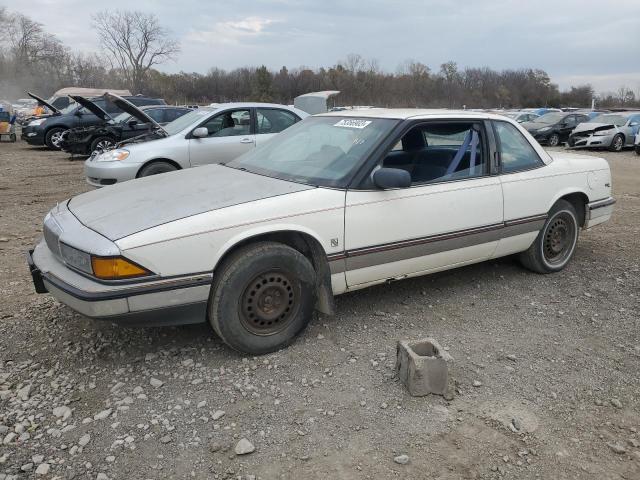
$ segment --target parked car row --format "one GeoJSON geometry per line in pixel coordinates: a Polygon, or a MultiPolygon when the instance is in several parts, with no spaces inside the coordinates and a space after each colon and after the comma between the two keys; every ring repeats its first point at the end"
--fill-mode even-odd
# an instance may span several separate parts
{"type": "MultiPolygon", "coordinates": [[[[519,122],[504,116],[478,112],[401,109],[348,110],[311,116],[283,104],[224,104],[192,111],[145,136],[135,137],[86,161],[88,181],[96,185],[114,184],[59,203],[44,219],[44,238],[27,256],[36,292],[50,294],[85,316],[130,325],[159,325],[209,322],[221,339],[235,349],[250,354],[264,354],[286,346],[309,324],[315,310],[328,314],[335,312],[334,295],[388,282],[514,254],[533,272],[550,273],[562,270],[574,255],[580,231],[608,221],[612,213],[611,174],[606,160],[563,152],[546,152],[519,122]],[[140,178],[148,168],[162,174],[140,178]]],[[[139,109],[123,98],[107,95],[108,99],[132,117],[139,109]]]]}

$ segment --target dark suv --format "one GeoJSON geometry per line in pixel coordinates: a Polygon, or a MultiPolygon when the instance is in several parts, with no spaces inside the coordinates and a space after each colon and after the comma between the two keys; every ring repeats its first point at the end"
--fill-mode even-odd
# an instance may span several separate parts
{"type": "Polygon", "coordinates": [[[581,113],[559,112],[549,112],[529,122],[525,122],[521,124],[540,144],[546,144],[550,146],[557,146],[568,140],[570,134],[577,125],[583,122],[589,121],[589,116],[581,113]]]}
{"type": "MultiPolygon", "coordinates": [[[[36,99],[54,113],[48,116],[31,120],[22,130],[21,138],[31,145],[38,146],[44,145],[53,149],[59,149],[63,133],[71,128],[84,127],[104,124],[104,119],[100,118],[77,103],[73,103],[63,109],[59,110],[42,99],[36,99]]],[[[123,112],[104,97],[95,97],[90,100],[113,117],[123,112]]],[[[165,100],[140,96],[124,97],[136,106],[151,105],[165,105],[165,100]]]]}

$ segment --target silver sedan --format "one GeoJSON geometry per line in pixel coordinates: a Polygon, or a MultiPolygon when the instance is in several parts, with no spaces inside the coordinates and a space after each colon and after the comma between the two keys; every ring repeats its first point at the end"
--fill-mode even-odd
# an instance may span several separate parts
{"type": "MultiPolygon", "coordinates": [[[[130,140],[87,160],[84,169],[87,182],[96,187],[106,186],[141,177],[209,164],[228,162],[248,151],[309,115],[299,109],[277,104],[253,103],[229,103],[197,109],[162,127],[158,125],[154,130],[147,134],[130,140]]],[[[121,108],[125,111],[136,106],[122,104],[121,108]]]]}
{"type": "Polygon", "coordinates": [[[587,122],[579,124],[572,132],[568,141],[568,145],[573,148],[607,148],[612,151],[620,151],[626,147],[632,147],[634,144],[634,139],[640,128],[640,111],[629,111],[627,112],[620,112],[603,114],[596,117],[587,122]]]}

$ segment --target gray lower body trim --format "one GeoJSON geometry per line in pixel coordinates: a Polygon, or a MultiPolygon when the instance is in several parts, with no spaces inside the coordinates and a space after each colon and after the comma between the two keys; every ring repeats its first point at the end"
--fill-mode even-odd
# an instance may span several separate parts
{"type": "Polygon", "coordinates": [[[546,213],[481,227],[397,242],[375,246],[359,248],[328,256],[332,274],[389,263],[450,251],[491,242],[510,237],[541,230],[547,217],[546,213]]]}

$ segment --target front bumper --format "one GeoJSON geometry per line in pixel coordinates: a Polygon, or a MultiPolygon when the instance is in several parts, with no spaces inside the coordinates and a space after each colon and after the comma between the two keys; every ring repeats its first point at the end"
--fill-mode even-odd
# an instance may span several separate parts
{"type": "Polygon", "coordinates": [[[138,163],[123,161],[97,162],[91,157],[85,161],[84,167],[84,171],[87,183],[93,186],[98,187],[106,186],[125,181],[135,179],[138,172],[143,163],[138,163]]]}
{"type": "Polygon", "coordinates": [[[39,146],[45,144],[44,139],[44,132],[37,126],[27,126],[22,127],[21,132],[21,140],[25,141],[31,145],[39,146]]]}
{"type": "Polygon", "coordinates": [[[592,227],[608,221],[611,217],[613,212],[613,208],[616,201],[612,196],[607,198],[592,202],[587,205],[584,229],[588,229],[592,227]]]}
{"type": "Polygon", "coordinates": [[[156,278],[152,280],[123,283],[96,281],[72,270],[54,256],[44,240],[27,253],[27,260],[35,288],[37,293],[49,293],[62,303],[86,317],[132,326],[180,325],[205,322],[209,292],[212,278],[212,274],[202,274],[168,278],[156,278]]]}
{"type": "Polygon", "coordinates": [[[570,142],[571,148],[607,148],[611,146],[613,139],[615,134],[605,135],[600,135],[596,136],[591,134],[585,135],[576,135],[574,134],[570,136],[570,142]]]}

